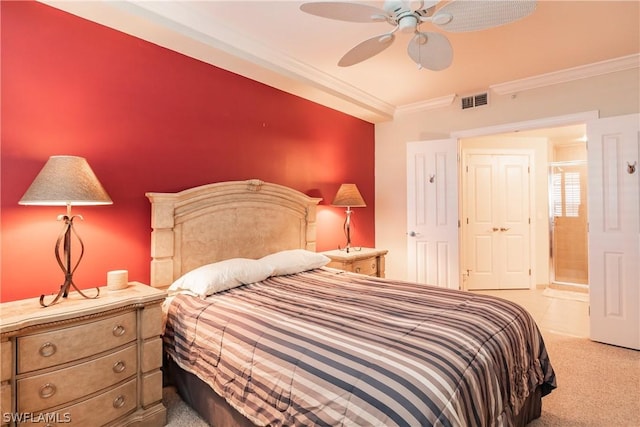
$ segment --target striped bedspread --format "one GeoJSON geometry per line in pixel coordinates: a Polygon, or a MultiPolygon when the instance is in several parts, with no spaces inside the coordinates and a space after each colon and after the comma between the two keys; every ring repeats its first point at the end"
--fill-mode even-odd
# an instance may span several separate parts
{"type": "Polygon", "coordinates": [[[555,387],[555,377],[537,326],[526,311],[513,303],[497,298],[427,286],[356,275],[323,268],[295,275],[272,277],[262,282],[238,287],[203,299],[178,294],[168,307],[165,340],[167,352],[182,368],[198,376],[255,424],[277,426],[341,425],[350,426],[508,426],[531,391],[540,385],[545,395],[555,387]]]}

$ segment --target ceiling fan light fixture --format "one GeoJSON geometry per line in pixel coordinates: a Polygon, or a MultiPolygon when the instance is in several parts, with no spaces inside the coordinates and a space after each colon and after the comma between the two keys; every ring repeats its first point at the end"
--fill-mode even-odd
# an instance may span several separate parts
{"type": "Polygon", "coordinates": [[[411,33],[415,32],[418,22],[418,18],[412,15],[408,15],[401,18],[398,23],[399,30],[404,33],[411,33]]]}

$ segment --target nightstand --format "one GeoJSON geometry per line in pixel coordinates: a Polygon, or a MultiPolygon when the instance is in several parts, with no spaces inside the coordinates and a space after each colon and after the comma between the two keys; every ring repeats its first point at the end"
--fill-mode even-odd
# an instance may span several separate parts
{"type": "Polygon", "coordinates": [[[37,298],[0,304],[1,401],[2,425],[29,424],[41,419],[43,425],[74,425],[85,426],[120,425],[163,426],[166,422],[166,410],[162,403],[162,314],[161,305],[166,295],[163,291],[132,281],[124,290],[110,291],[102,287],[98,299],[85,299],[72,291],[66,300],[46,308],[41,307],[37,298]]]}
{"type": "Polygon", "coordinates": [[[327,265],[327,267],[335,268],[356,273],[379,277],[384,277],[385,267],[385,256],[388,251],[384,250],[369,248],[351,248],[349,252],[342,250],[336,250],[321,252],[332,260],[327,265]]]}

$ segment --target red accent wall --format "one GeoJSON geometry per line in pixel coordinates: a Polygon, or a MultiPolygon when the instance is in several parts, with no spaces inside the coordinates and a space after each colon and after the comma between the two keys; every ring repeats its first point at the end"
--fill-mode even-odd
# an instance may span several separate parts
{"type": "Polygon", "coordinates": [[[112,206],[74,208],[72,213],[84,216],[75,225],[86,246],[84,257],[73,278],[81,290],[105,284],[108,270],[128,269],[130,279],[148,283],[150,256],[150,206],[144,192],[171,192],[213,182],[256,178],[297,189],[311,196],[324,198],[318,213],[318,250],[334,249],[345,241],[341,230],[345,210],[329,206],[341,182],[356,182],[368,206],[354,211],[353,244],[372,247],[374,240],[374,125],[355,118],[39,3],[23,2],[1,2],[1,223],[1,275],[0,302],[58,292],[63,277],[54,255],[55,242],[63,224],[55,220],[65,209],[17,205],[19,200],[50,155],[78,155],[86,158],[114,202],[112,206]]]}

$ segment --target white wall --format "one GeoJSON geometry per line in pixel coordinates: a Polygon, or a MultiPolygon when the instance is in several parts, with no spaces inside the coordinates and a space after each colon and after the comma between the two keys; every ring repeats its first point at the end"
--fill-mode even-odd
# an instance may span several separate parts
{"type": "Polygon", "coordinates": [[[376,124],[375,134],[376,142],[375,160],[376,216],[376,247],[390,250],[386,259],[386,277],[405,280],[407,276],[406,177],[406,143],[412,141],[447,138],[456,132],[567,115],[598,110],[601,118],[640,112],[640,72],[637,68],[628,70],[521,92],[515,96],[490,93],[490,106],[461,111],[457,100],[449,107],[402,115],[389,122],[376,124]]]}

